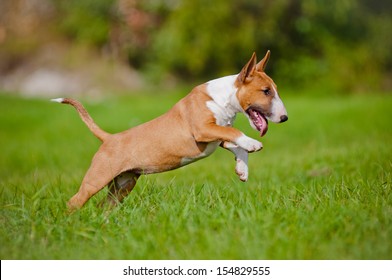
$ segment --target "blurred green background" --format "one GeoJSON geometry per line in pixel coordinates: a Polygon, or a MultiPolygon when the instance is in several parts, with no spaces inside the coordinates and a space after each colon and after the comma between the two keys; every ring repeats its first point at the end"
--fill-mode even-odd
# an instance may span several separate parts
{"type": "Polygon", "coordinates": [[[260,59],[268,48],[273,52],[268,72],[276,81],[278,86],[300,92],[306,89],[317,89],[317,93],[334,91],[350,93],[354,92],[387,91],[392,88],[392,2],[388,0],[277,0],[273,1],[259,0],[197,0],[191,1],[173,0],[0,0],[0,89],[34,95],[65,93],[76,94],[94,94],[130,90],[152,85],[169,86],[183,82],[192,84],[221,76],[238,72],[254,50],[258,53],[260,59]]]}
{"type": "MultiPolygon", "coordinates": [[[[352,0],[247,0],[186,1],[176,0],[0,0],[0,183],[0,259],[392,259],[392,57],[392,0],[352,0]],[[250,154],[249,165],[250,177],[246,184],[240,183],[234,171],[234,162],[232,154],[220,150],[210,157],[185,168],[157,175],[143,176],[133,192],[122,205],[109,213],[95,206],[106,194],[106,190],[99,193],[76,215],[66,215],[65,203],[76,191],[99,145],[72,108],[48,102],[48,98],[74,96],[82,101],[98,125],[112,134],[143,123],[165,112],[195,85],[225,75],[238,73],[254,51],[262,58],[268,48],[272,54],[267,70],[278,86],[290,118],[289,122],[279,125],[271,124],[267,135],[261,139],[265,147],[262,152],[250,154]]],[[[244,116],[239,116],[235,125],[246,134],[260,140],[244,116]]]]}

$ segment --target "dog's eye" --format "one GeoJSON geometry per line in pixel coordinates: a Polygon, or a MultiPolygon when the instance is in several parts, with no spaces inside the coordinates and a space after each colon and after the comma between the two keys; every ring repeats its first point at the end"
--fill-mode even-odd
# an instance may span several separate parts
{"type": "Polygon", "coordinates": [[[262,89],[262,90],[265,95],[269,95],[270,93],[270,89],[266,88],[268,89],[262,89]]]}

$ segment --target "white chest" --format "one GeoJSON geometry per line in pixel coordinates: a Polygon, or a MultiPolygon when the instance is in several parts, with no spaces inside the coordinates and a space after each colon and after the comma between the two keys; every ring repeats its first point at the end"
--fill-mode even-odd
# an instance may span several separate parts
{"type": "Polygon", "coordinates": [[[221,106],[214,101],[208,101],[207,103],[207,107],[212,111],[216,120],[216,124],[217,124],[221,126],[233,126],[236,114],[226,108],[221,106]]]}
{"type": "Polygon", "coordinates": [[[236,114],[242,111],[241,107],[236,96],[237,89],[235,86],[235,81],[238,75],[231,75],[233,76],[228,76],[211,81],[207,83],[207,91],[208,95],[213,99],[208,101],[206,105],[213,113],[217,124],[221,126],[232,126],[235,119],[236,114]]]}

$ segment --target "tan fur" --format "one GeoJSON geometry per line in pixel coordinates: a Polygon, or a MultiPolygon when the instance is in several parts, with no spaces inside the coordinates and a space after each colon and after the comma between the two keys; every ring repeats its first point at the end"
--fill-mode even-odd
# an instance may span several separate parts
{"type": "Polygon", "coordinates": [[[66,98],[62,99],[61,103],[68,104],[72,105],[76,109],[80,116],[83,121],[97,138],[103,142],[110,134],[104,131],[96,125],[92,118],[91,117],[80,102],[77,101],[69,98],[66,98]]]}
{"type": "MultiPolygon", "coordinates": [[[[93,159],[90,167],[86,173],[79,190],[68,202],[68,207],[72,210],[82,207],[92,196],[109,184],[109,194],[107,200],[111,205],[122,201],[125,196],[131,192],[139,176],[143,174],[156,173],[174,169],[184,165],[183,159],[199,159],[210,143],[223,143],[235,143],[240,137],[244,137],[242,132],[230,126],[217,126],[213,112],[206,106],[207,102],[213,100],[207,92],[207,85],[203,84],[194,88],[191,92],[177,103],[166,113],[148,122],[116,134],[109,134],[98,127],[81,104],[73,99],[61,99],[63,103],[69,104],[75,107],[82,119],[93,133],[103,142],[93,159]]],[[[257,66],[255,54],[239,74],[236,82],[237,92],[237,97],[243,109],[255,104],[266,109],[272,97],[260,94],[260,88],[270,86],[273,82],[263,71],[269,56],[268,52],[264,59],[257,66]]]]}
{"type": "Polygon", "coordinates": [[[259,108],[263,111],[268,111],[271,101],[275,94],[272,91],[270,95],[266,95],[262,93],[262,89],[269,88],[272,84],[276,89],[276,86],[272,79],[267,76],[264,72],[255,72],[252,79],[253,79],[252,83],[246,83],[238,90],[237,95],[238,100],[240,100],[241,107],[245,108],[249,108],[251,105],[255,107],[259,108]],[[257,92],[260,94],[253,94],[257,92]]]}

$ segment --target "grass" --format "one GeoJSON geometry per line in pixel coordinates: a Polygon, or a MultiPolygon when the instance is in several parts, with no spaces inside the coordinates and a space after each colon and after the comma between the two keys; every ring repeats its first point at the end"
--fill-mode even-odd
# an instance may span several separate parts
{"type": "MultiPolygon", "coordinates": [[[[82,210],[72,215],[66,215],[65,203],[77,190],[81,180],[99,143],[85,127],[71,107],[41,100],[27,99],[0,95],[0,195],[0,259],[392,259],[392,95],[373,95],[318,97],[291,94],[283,97],[291,119],[285,124],[271,124],[267,136],[263,138],[264,150],[250,155],[250,180],[242,184],[235,175],[233,155],[226,151],[218,151],[208,158],[181,169],[161,174],[142,177],[135,189],[122,206],[108,212],[95,206],[106,195],[105,190],[92,198],[82,210]]],[[[103,103],[84,102],[92,116],[101,127],[111,132],[116,132],[148,120],[164,112],[181,97],[178,93],[171,94],[108,98],[103,103]]],[[[253,138],[258,138],[257,132],[251,130],[244,117],[239,117],[236,126],[253,138]]]]}

